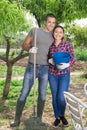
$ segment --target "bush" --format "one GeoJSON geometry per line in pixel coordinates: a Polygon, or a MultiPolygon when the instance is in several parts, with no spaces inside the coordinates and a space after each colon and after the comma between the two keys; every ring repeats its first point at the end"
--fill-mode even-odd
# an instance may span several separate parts
{"type": "Polygon", "coordinates": [[[87,61],[87,49],[84,49],[79,48],[75,49],[75,52],[77,60],[86,61],[87,61]]]}

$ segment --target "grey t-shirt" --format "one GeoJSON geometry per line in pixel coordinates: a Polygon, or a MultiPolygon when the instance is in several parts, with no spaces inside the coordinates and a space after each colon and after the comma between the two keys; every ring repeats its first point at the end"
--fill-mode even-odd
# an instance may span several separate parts
{"type": "MultiPolygon", "coordinates": [[[[50,46],[53,42],[54,38],[53,40],[52,33],[50,32],[46,32],[41,28],[37,28],[36,33],[36,47],[38,48],[36,56],[36,64],[43,65],[48,65],[47,60],[48,51],[50,46]]],[[[31,45],[33,48],[34,44],[34,32],[35,28],[34,28],[29,32],[28,36],[29,34],[30,38],[31,36],[33,40],[32,41],[31,45]]],[[[30,53],[29,56],[29,61],[30,63],[34,63],[34,54],[30,53]]]]}

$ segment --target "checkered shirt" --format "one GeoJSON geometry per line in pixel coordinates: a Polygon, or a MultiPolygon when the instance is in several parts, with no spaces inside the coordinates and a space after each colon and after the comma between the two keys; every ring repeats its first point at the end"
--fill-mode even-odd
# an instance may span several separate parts
{"type": "MultiPolygon", "coordinates": [[[[66,52],[70,53],[70,57],[71,56],[69,63],[71,67],[72,66],[76,60],[76,58],[74,52],[73,46],[72,43],[71,43],[67,41],[64,41],[64,40],[57,46],[53,43],[49,49],[48,57],[49,58],[47,59],[52,58],[52,54],[55,52],[66,52]]],[[[70,67],[69,67],[64,70],[58,71],[56,67],[54,66],[56,65],[49,64],[49,71],[51,74],[58,75],[64,74],[69,72],[70,71],[70,67]]]]}

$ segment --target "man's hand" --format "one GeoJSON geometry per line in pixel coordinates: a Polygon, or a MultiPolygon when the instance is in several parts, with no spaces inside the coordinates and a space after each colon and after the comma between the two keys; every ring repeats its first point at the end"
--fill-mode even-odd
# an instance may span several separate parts
{"type": "Polygon", "coordinates": [[[54,65],[54,63],[53,58],[51,58],[47,61],[51,64],[54,65]]]}
{"type": "Polygon", "coordinates": [[[38,48],[36,47],[32,47],[29,51],[29,53],[37,53],[38,48]]]}
{"type": "Polygon", "coordinates": [[[32,41],[32,38],[31,37],[27,35],[27,36],[24,41],[22,45],[22,49],[28,52],[29,52],[30,45],[32,41]]]}
{"type": "Polygon", "coordinates": [[[62,70],[69,67],[71,65],[68,63],[61,63],[57,65],[56,66],[58,70],[62,70]]]}

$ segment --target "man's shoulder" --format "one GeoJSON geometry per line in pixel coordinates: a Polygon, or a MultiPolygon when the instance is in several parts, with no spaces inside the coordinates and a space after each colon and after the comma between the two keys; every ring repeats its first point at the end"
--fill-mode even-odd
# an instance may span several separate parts
{"type": "Polygon", "coordinates": [[[31,28],[30,32],[34,32],[36,30],[37,31],[41,31],[43,29],[39,27],[34,27],[32,28],[31,28]]]}

